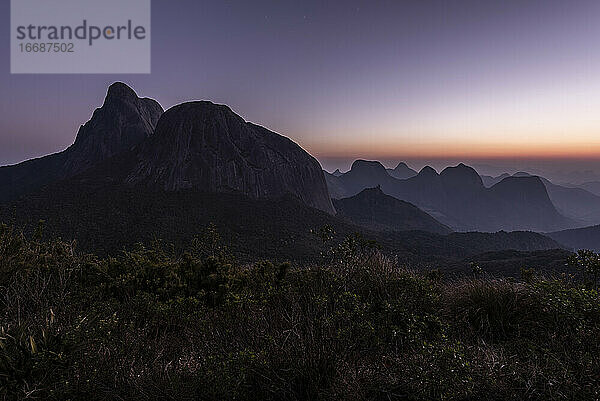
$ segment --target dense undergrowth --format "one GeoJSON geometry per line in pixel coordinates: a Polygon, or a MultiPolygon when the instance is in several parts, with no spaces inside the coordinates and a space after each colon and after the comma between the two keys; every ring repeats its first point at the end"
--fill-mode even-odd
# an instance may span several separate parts
{"type": "Polygon", "coordinates": [[[529,273],[524,281],[478,277],[447,281],[435,273],[414,273],[382,257],[374,245],[353,236],[335,248],[322,265],[308,268],[264,262],[249,266],[238,265],[221,246],[213,230],[180,254],[163,244],[137,248],[118,257],[104,259],[76,252],[72,244],[29,239],[3,225],[0,232],[0,399],[109,399],[294,400],[343,399],[347,400],[590,399],[600,398],[600,299],[596,291],[579,285],[571,279],[543,279],[529,273]]]}

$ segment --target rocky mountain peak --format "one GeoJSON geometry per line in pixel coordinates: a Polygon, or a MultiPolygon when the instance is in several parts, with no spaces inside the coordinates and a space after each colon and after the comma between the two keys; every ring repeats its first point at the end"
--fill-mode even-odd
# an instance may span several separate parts
{"type": "Polygon", "coordinates": [[[447,183],[455,188],[460,189],[466,187],[473,187],[482,188],[484,187],[482,179],[476,170],[460,162],[457,166],[445,168],[440,174],[440,177],[447,183]]]}
{"type": "Polygon", "coordinates": [[[105,99],[104,103],[116,101],[126,101],[135,102],[138,98],[136,92],[126,84],[121,82],[115,82],[109,86],[105,99]]]}
{"type": "Polygon", "coordinates": [[[134,90],[125,84],[117,81],[109,87],[103,105],[94,111],[92,118],[79,129],[76,139],[73,145],[65,151],[66,157],[64,168],[70,175],[87,169],[101,161],[134,147],[152,135],[163,110],[159,103],[152,99],[138,97],[134,90]]]}
{"type": "Polygon", "coordinates": [[[130,183],[172,191],[191,189],[207,192],[226,192],[241,193],[254,198],[275,198],[288,194],[292,194],[310,206],[332,213],[333,209],[322,170],[318,162],[293,141],[257,125],[247,122],[226,106],[206,101],[195,101],[178,105],[166,111],[157,124],[155,134],[145,142],[138,155],[138,162],[126,180],[130,183]]]}
{"type": "Polygon", "coordinates": [[[436,171],[436,170],[429,166],[425,166],[419,171],[418,176],[424,177],[433,176],[438,176],[438,174],[436,171]]]}
{"type": "Polygon", "coordinates": [[[399,162],[397,166],[393,169],[388,170],[389,174],[393,177],[399,179],[405,179],[413,177],[417,175],[417,172],[411,168],[405,163],[403,162],[399,162]]]}
{"type": "Polygon", "coordinates": [[[351,167],[351,170],[364,170],[362,171],[370,170],[376,172],[384,172],[384,174],[386,170],[384,166],[378,161],[374,161],[360,160],[360,159],[354,161],[351,167]]]}
{"type": "Polygon", "coordinates": [[[3,169],[0,173],[0,199],[13,199],[23,194],[37,189],[48,184],[75,176],[94,167],[118,154],[131,150],[153,134],[156,125],[163,112],[162,107],[154,100],[140,97],[126,84],[118,82],[111,85],[108,89],[103,105],[95,110],[90,120],[80,127],[74,143],[63,151],[42,158],[34,159],[3,169]]]}

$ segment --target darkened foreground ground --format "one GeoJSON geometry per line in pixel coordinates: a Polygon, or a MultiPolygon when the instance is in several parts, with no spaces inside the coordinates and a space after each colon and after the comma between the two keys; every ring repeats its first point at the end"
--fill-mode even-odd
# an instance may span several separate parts
{"type": "Polygon", "coordinates": [[[554,280],[537,278],[529,272],[523,282],[477,277],[449,282],[435,272],[415,274],[388,261],[367,243],[352,237],[325,256],[322,266],[302,269],[265,262],[246,267],[234,263],[212,234],[192,244],[186,253],[176,254],[164,246],[141,248],[109,260],[76,253],[69,243],[32,241],[4,226],[0,230],[0,399],[146,399],[269,400],[346,399],[350,400],[439,399],[598,399],[600,392],[600,298],[595,290],[586,289],[569,278],[554,280]]]}

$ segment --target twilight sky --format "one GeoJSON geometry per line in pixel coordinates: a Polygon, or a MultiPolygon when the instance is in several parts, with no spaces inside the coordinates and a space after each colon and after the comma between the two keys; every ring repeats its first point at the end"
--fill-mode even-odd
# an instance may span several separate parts
{"type": "Polygon", "coordinates": [[[204,99],[227,104],[246,119],[291,137],[320,160],[325,168],[347,168],[354,158],[382,159],[390,165],[405,159],[418,168],[428,162],[439,167],[458,160],[508,169],[588,169],[600,174],[600,2],[596,0],[530,0],[292,1],[240,1],[152,0],[152,75],[10,75],[9,45],[10,14],[8,0],[0,2],[0,14],[6,19],[1,28],[0,52],[5,55],[0,66],[0,166],[63,149],[73,142],[77,130],[101,104],[108,85],[116,79],[130,84],[140,95],[156,98],[165,108],[187,100],[204,99]]]}

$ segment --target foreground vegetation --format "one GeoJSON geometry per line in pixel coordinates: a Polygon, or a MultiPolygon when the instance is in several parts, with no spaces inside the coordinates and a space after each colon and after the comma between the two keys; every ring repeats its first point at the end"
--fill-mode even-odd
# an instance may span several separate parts
{"type": "Polygon", "coordinates": [[[351,236],[325,256],[323,264],[308,268],[263,262],[248,266],[238,265],[228,254],[211,228],[184,253],[159,243],[147,248],[141,246],[112,259],[76,253],[73,244],[41,241],[41,234],[31,240],[5,226],[0,227],[0,399],[117,399],[294,400],[317,399],[375,400],[556,399],[596,399],[600,398],[600,299],[596,290],[578,284],[572,278],[543,279],[524,269],[524,281],[487,278],[475,271],[473,277],[447,282],[438,271],[414,273],[381,256],[375,245],[351,236]]]}

